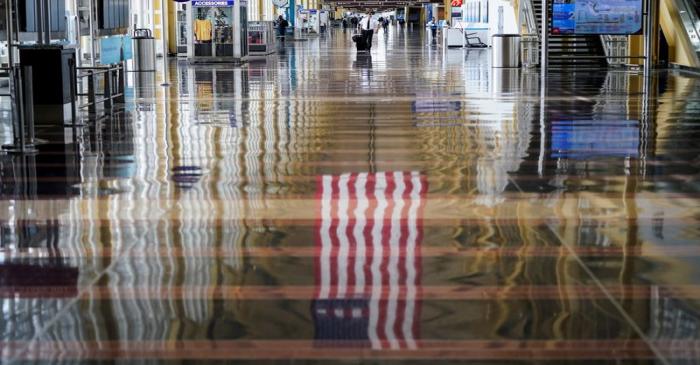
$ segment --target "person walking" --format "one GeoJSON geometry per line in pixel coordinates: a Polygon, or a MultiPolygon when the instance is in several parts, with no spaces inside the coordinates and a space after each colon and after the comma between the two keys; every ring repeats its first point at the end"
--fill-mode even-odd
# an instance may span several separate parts
{"type": "Polygon", "coordinates": [[[279,15],[278,22],[278,27],[279,35],[281,39],[282,42],[285,42],[286,30],[289,25],[289,23],[284,18],[282,15],[279,15]]]}
{"type": "Polygon", "coordinates": [[[372,11],[362,19],[359,23],[358,27],[360,28],[362,35],[366,38],[367,46],[367,50],[370,51],[372,46],[372,41],[373,35],[375,31],[378,27],[378,23],[376,19],[374,19],[374,12],[372,11]]]}
{"type": "Polygon", "coordinates": [[[437,40],[437,35],[438,23],[436,19],[436,18],[433,17],[431,21],[427,24],[431,31],[432,38],[432,42],[435,43],[437,40]]]}

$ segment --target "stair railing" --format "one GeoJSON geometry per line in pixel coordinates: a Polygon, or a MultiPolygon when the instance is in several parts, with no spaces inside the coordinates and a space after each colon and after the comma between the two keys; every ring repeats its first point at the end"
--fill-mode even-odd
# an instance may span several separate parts
{"type": "Polygon", "coordinates": [[[539,65],[540,59],[540,44],[541,44],[538,24],[536,18],[532,0],[520,0],[519,4],[521,24],[521,59],[524,67],[535,67],[539,65]]]}
{"type": "Polygon", "coordinates": [[[608,65],[615,66],[623,66],[626,62],[628,54],[628,36],[610,35],[601,35],[601,40],[608,65]]]}

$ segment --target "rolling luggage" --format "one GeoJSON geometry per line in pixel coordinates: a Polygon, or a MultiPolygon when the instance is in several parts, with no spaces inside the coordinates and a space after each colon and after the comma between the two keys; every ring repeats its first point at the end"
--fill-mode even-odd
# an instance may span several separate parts
{"type": "Polygon", "coordinates": [[[355,43],[357,51],[366,51],[367,49],[367,37],[361,34],[356,34],[354,35],[353,35],[352,39],[355,43]]]}

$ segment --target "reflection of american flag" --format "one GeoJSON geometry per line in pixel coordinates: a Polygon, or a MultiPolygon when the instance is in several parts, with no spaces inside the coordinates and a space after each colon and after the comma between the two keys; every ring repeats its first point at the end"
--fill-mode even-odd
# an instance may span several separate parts
{"type": "Polygon", "coordinates": [[[420,246],[422,239],[421,213],[427,188],[426,178],[416,172],[389,172],[385,173],[344,174],[339,176],[324,175],[318,179],[318,197],[320,208],[316,244],[316,297],[312,307],[317,340],[342,340],[379,349],[415,348],[418,335],[420,312],[420,301],[416,300],[420,286],[421,267],[420,246]]]}

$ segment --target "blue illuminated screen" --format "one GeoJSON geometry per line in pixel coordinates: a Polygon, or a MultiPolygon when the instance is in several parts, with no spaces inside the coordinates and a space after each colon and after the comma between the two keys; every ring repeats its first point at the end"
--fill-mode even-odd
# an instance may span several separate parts
{"type": "Polygon", "coordinates": [[[639,34],[642,29],[642,0],[553,0],[552,34],[639,34]]]}

